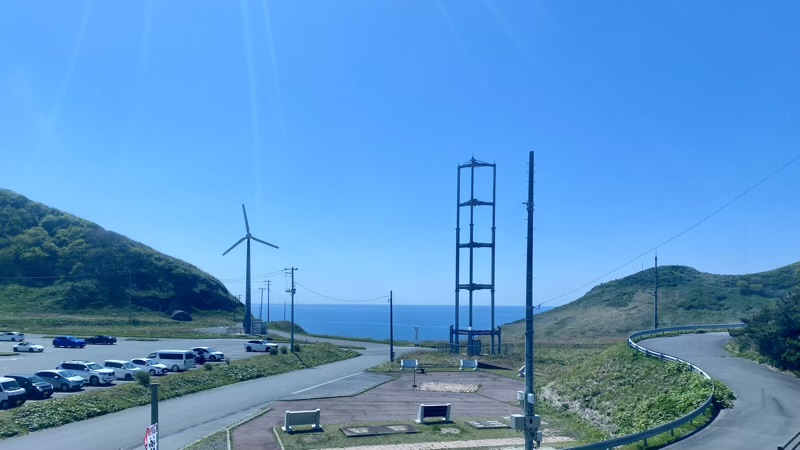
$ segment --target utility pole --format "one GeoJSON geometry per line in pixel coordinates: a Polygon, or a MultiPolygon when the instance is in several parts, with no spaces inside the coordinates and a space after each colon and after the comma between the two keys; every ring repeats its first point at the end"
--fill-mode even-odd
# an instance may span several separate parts
{"type": "Polygon", "coordinates": [[[525,450],[531,450],[540,446],[542,438],[541,428],[541,417],[535,414],[534,365],[533,282],[533,250],[534,186],[534,153],[532,150],[529,154],[529,174],[527,210],[527,262],[526,285],[526,330],[525,379],[526,391],[517,393],[521,404],[524,414],[514,416],[514,429],[524,433],[525,445],[525,450]]]}
{"type": "Polygon", "coordinates": [[[268,300],[267,321],[269,324],[270,320],[270,289],[271,281],[269,280],[266,281],[267,286],[268,300]]]}
{"type": "Polygon", "coordinates": [[[659,325],[658,320],[658,274],[657,253],[655,256],[655,281],[654,304],[654,329],[658,329],[659,325]]]}
{"type": "Polygon", "coordinates": [[[299,269],[293,267],[289,268],[285,268],[286,271],[291,271],[291,288],[286,290],[291,294],[291,320],[290,349],[293,354],[295,350],[294,343],[294,328],[295,330],[294,321],[294,296],[296,291],[295,287],[294,276],[294,272],[299,269]]]}
{"type": "Polygon", "coordinates": [[[259,288],[261,292],[260,307],[259,316],[259,320],[262,320],[263,322],[263,297],[264,289],[266,288],[260,287],[259,288]]]}
{"type": "Polygon", "coordinates": [[[393,342],[393,304],[392,291],[390,291],[389,299],[390,311],[390,362],[393,362],[395,357],[393,342]]]}

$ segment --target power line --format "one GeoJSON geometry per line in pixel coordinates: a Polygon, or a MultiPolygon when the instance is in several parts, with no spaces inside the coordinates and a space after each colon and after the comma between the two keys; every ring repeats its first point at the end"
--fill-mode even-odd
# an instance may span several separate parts
{"type": "Polygon", "coordinates": [[[331,300],[343,302],[354,303],[362,303],[380,300],[389,298],[389,296],[385,295],[378,297],[370,299],[364,300],[349,300],[336,298],[325,295],[312,290],[309,288],[295,281],[295,284],[314,294],[331,300]]]}
{"type": "MultiPolygon", "coordinates": [[[[278,274],[283,273],[283,269],[271,272],[257,275],[253,275],[252,278],[262,278],[267,277],[278,274]]],[[[233,277],[235,278],[223,279],[218,281],[225,282],[236,283],[245,281],[246,277],[233,277]]]]}
{"type": "Polygon", "coordinates": [[[610,275],[650,253],[680,237],[713,217],[744,196],[762,184],[800,159],[800,155],[797,155],[785,164],[762,179],[699,221],[663,242],[649,249],[610,271],[570,291],[552,298],[539,304],[539,306],[549,303],[580,290],[610,275]]]}

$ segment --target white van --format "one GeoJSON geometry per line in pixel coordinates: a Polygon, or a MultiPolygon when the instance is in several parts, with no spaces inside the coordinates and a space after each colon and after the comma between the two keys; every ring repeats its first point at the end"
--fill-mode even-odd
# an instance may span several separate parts
{"type": "Polygon", "coordinates": [[[27,397],[25,389],[21,387],[15,379],[6,377],[0,377],[0,408],[4,409],[25,403],[27,397]]]}
{"type": "Polygon", "coordinates": [[[193,350],[159,350],[148,355],[147,358],[158,360],[157,362],[166,366],[173,372],[177,372],[194,368],[195,364],[195,356],[193,350]]]}

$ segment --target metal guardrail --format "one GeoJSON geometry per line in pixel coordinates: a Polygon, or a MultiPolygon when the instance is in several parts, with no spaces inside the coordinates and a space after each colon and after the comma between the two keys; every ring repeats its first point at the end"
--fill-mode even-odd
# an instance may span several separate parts
{"type": "Polygon", "coordinates": [[[800,436],[800,431],[798,431],[787,443],[782,446],[777,446],[777,450],[796,450],[799,446],[800,448],[800,440],[797,440],[800,436]],[[790,449],[789,448],[789,447],[794,441],[795,445],[790,449]]]}
{"type": "MultiPolygon", "coordinates": [[[[677,419],[648,430],[608,440],[576,447],[571,447],[567,450],[605,450],[620,446],[642,441],[647,445],[647,439],[672,430],[690,422],[702,414],[711,405],[713,398],[713,384],[712,392],[703,404],[691,412],[677,419]]],[[[688,361],[666,354],[652,351],[637,344],[633,340],[652,335],[682,331],[721,330],[735,328],[742,328],[746,324],[738,323],[736,324],[724,324],[681,326],[641,331],[629,336],[628,345],[632,348],[647,355],[665,360],[688,365],[692,371],[699,372],[705,379],[712,379],[703,370],[688,361]]]]}

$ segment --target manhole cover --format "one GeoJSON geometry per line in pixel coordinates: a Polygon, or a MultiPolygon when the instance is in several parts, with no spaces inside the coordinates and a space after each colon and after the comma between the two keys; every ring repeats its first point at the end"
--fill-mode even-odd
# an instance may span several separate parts
{"type": "Polygon", "coordinates": [[[451,383],[429,382],[421,383],[417,388],[417,390],[422,391],[446,392],[459,393],[475,393],[479,388],[480,384],[466,383],[451,383]]]}

